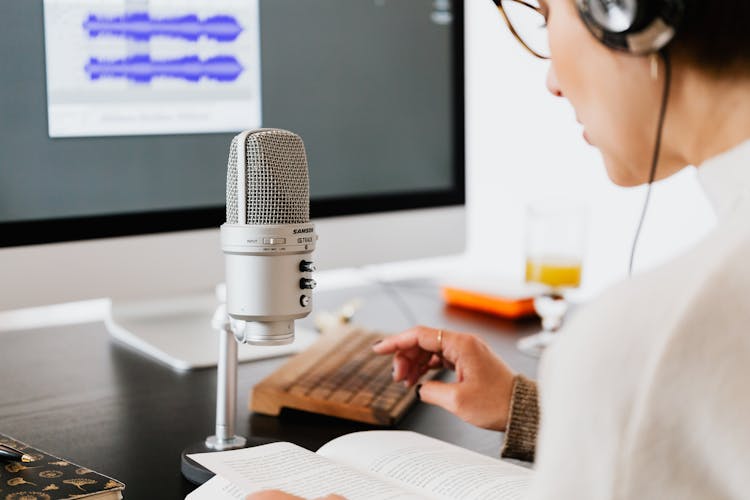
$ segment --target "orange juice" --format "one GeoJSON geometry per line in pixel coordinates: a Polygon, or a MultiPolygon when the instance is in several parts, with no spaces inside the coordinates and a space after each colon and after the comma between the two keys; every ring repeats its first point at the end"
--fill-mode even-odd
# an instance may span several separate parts
{"type": "Polygon", "coordinates": [[[540,283],[555,288],[569,288],[578,287],[581,282],[582,267],[581,262],[569,259],[553,258],[528,258],[526,264],[526,281],[540,283]]]}

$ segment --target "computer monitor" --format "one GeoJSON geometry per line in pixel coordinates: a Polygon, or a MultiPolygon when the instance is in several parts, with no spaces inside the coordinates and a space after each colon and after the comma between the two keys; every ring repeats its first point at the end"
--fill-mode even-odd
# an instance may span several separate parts
{"type": "Polygon", "coordinates": [[[177,295],[208,290],[223,279],[223,260],[218,241],[218,227],[223,223],[227,148],[236,131],[264,126],[291,129],[304,139],[310,166],[311,214],[321,236],[315,258],[322,269],[461,252],[464,245],[464,149],[463,4],[458,0],[27,0],[3,3],[0,19],[0,110],[0,271],[4,290],[0,297],[0,310],[99,297],[111,297],[115,300],[177,295]]]}

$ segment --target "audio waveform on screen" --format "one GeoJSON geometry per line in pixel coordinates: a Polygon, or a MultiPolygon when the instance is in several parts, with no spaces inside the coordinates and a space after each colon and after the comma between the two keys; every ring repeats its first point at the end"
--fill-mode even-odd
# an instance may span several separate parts
{"type": "Polygon", "coordinates": [[[180,79],[190,82],[197,82],[204,78],[221,82],[234,82],[245,69],[234,56],[218,55],[202,60],[196,54],[173,59],[153,60],[150,55],[135,55],[123,59],[107,60],[92,57],[86,65],[85,70],[91,81],[103,78],[118,78],[140,83],[149,83],[155,78],[163,78],[180,79]]]}
{"type": "Polygon", "coordinates": [[[92,39],[103,35],[126,38],[139,41],[148,41],[153,37],[166,37],[179,38],[189,41],[196,41],[203,37],[221,42],[233,42],[244,30],[235,17],[228,15],[215,15],[202,20],[195,14],[161,18],[153,17],[147,12],[137,12],[120,16],[108,17],[90,14],[83,23],[83,28],[92,39]]]}

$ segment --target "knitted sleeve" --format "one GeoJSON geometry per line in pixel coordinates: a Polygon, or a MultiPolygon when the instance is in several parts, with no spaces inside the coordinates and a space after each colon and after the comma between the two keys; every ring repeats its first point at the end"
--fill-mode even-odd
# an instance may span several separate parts
{"type": "Polygon", "coordinates": [[[508,420],[503,447],[501,451],[501,457],[518,459],[526,461],[533,462],[534,458],[537,433],[539,424],[539,411],[537,387],[535,382],[519,374],[514,379],[508,420]]]}

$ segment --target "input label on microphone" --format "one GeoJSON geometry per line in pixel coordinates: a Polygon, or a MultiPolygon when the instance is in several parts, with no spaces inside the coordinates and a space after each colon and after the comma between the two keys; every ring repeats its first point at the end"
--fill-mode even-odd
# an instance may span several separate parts
{"type": "Polygon", "coordinates": [[[276,245],[281,244],[286,244],[286,238],[276,237],[271,237],[269,238],[264,238],[263,241],[264,244],[276,245]]]}

